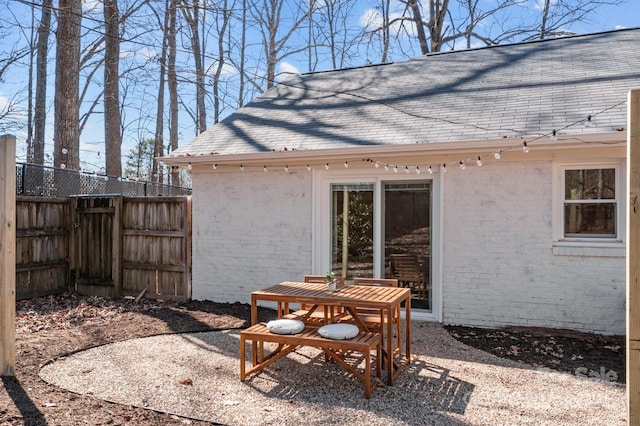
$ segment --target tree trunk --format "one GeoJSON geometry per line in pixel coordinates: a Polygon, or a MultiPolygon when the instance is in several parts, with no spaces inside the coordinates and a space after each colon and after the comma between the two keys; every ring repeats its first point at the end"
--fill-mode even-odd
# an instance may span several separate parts
{"type": "Polygon", "coordinates": [[[75,170],[79,170],[79,73],[80,51],[80,33],[82,17],[81,0],[59,0],[58,8],[59,12],[57,34],[56,57],[55,110],[54,129],[54,166],[75,170]]]}
{"type": "Polygon", "coordinates": [[[192,0],[192,5],[188,5],[188,0],[183,2],[182,10],[186,21],[189,26],[191,35],[190,37],[191,43],[191,47],[194,58],[194,63],[196,79],[196,104],[197,110],[196,115],[197,119],[196,128],[197,134],[204,132],[207,126],[206,119],[205,96],[204,68],[202,55],[201,40],[199,30],[199,22],[200,16],[205,14],[204,10],[200,8],[199,0],[192,0]]]}
{"type": "MultiPolygon", "coordinates": [[[[163,41],[162,50],[159,62],[160,71],[157,102],[156,123],[156,127],[154,141],[153,157],[156,158],[164,156],[164,103],[165,83],[166,63],[168,46],[169,30],[170,0],[165,1],[165,9],[163,29],[163,41]]],[[[164,182],[163,172],[158,166],[158,162],[154,160],[152,164],[152,173],[151,180],[155,182],[164,182]]]]}
{"type": "Polygon", "coordinates": [[[428,43],[420,9],[420,6],[417,0],[409,0],[408,4],[412,11],[412,12],[416,27],[416,34],[418,38],[421,51],[422,55],[426,55],[429,51],[428,43]]]}
{"type": "MultiPolygon", "coordinates": [[[[176,16],[177,0],[170,0],[169,30],[168,47],[169,47],[168,56],[167,79],[169,95],[169,108],[170,112],[169,129],[169,139],[171,150],[172,151],[178,148],[178,87],[176,69],[176,16]]],[[[179,172],[176,168],[171,170],[171,185],[180,186],[180,177],[179,172]]]]}
{"type": "Polygon", "coordinates": [[[122,172],[121,151],[121,118],[120,111],[119,78],[120,45],[119,32],[119,13],[117,0],[104,0],[103,5],[105,24],[105,51],[104,74],[104,107],[106,166],[106,174],[112,176],[121,176],[122,172]]]}
{"type": "Polygon", "coordinates": [[[35,98],[34,121],[33,154],[32,163],[44,165],[44,154],[46,118],[46,99],[47,77],[48,46],[51,22],[51,16],[52,0],[43,0],[41,20],[38,29],[36,69],[36,83],[35,98]]]}

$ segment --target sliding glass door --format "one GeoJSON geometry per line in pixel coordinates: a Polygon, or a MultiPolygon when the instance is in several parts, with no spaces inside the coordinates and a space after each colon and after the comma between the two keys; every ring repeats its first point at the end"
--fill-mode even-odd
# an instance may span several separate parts
{"type": "Polygon", "coordinates": [[[330,184],[330,257],[331,269],[348,283],[357,277],[382,277],[398,279],[400,285],[412,288],[412,307],[431,311],[433,298],[431,285],[432,180],[392,181],[377,180],[373,182],[342,182],[330,184]]]}

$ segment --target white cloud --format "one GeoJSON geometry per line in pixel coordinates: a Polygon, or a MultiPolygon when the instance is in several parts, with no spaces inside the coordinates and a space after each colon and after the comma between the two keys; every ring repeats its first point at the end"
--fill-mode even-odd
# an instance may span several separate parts
{"type": "Polygon", "coordinates": [[[280,62],[278,66],[278,74],[284,74],[282,73],[291,74],[298,74],[300,73],[299,69],[295,66],[287,62],[280,62]]]}
{"type": "Polygon", "coordinates": [[[82,8],[83,12],[87,13],[98,14],[102,14],[103,12],[103,1],[101,0],[82,0],[82,8]]]}
{"type": "Polygon", "coordinates": [[[619,30],[627,28],[626,26],[622,25],[616,25],[615,28],[615,30],[619,30]]]}
{"type": "MultiPolygon", "coordinates": [[[[225,63],[222,68],[221,75],[222,76],[230,77],[238,74],[237,70],[232,64],[225,63]]],[[[217,71],[218,61],[216,60],[207,68],[206,75],[213,77],[217,71]]]]}
{"type": "Polygon", "coordinates": [[[158,52],[154,49],[151,49],[146,47],[137,51],[136,54],[137,57],[140,57],[146,60],[150,60],[155,58],[158,56],[158,52]]]}

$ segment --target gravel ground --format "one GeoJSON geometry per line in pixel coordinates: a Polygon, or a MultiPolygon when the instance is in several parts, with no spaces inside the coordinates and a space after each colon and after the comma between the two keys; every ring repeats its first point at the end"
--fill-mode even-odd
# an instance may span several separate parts
{"type": "Polygon", "coordinates": [[[438,324],[414,322],[412,328],[412,362],[391,387],[383,386],[375,389],[370,400],[365,399],[362,384],[333,363],[326,363],[320,351],[308,347],[278,361],[258,375],[253,376],[243,383],[239,382],[239,330],[230,330],[153,336],[112,343],[75,353],[46,364],[40,370],[41,379],[79,394],[225,425],[287,424],[414,425],[604,425],[626,424],[625,390],[623,385],[522,365],[464,345],[453,338],[438,324]]]}

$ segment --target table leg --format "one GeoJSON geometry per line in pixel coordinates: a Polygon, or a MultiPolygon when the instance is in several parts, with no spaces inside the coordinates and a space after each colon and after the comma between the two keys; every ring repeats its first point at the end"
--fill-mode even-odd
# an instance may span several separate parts
{"type": "Polygon", "coordinates": [[[393,325],[393,309],[389,308],[386,311],[387,318],[386,323],[386,334],[387,356],[387,366],[388,384],[393,386],[394,376],[394,370],[393,372],[394,364],[393,341],[393,333],[392,329],[393,325]]]}
{"type": "MultiPolygon", "coordinates": [[[[258,316],[257,301],[256,297],[252,294],[251,299],[251,325],[254,325],[258,323],[258,316]]],[[[252,365],[257,365],[258,359],[257,352],[258,346],[256,341],[252,339],[252,365]]]]}

